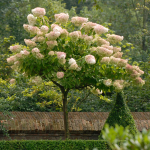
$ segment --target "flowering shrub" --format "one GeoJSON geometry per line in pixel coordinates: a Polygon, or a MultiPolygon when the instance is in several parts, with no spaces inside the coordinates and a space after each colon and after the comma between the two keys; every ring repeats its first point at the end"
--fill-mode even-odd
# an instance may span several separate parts
{"type": "Polygon", "coordinates": [[[7,58],[7,62],[12,65],[12,68],[23,73],[25,72],[27,76],[41,76],[42,79],[52,79],[61,83],[65,88],[69,88],[71,89],[78,85],[92,86],[101,90],[105,91],[114,89],[118,91],[123,89],[127,85],[131,84],[138,85],[143,85],[144,81],[140,77],[144,72],[139,69],[138,66],[132,66],[127,63],[128,61],[121,58],[123,53],[121,52],[121,48],[116,45],[119,42],[123,40],[123,36],[106,34],[109,30],[103,26],[96,23],[88,22],[88,18],[78,17],[72,17],[69,22],[69,15],[64,13],[55,14],[55,18],[56,22],[50,26],[47,22],[43,17],[46,13],[45,9],[37,7],[37,8],[31,10],[33,14],[29,14],[27,17],[29,25],[25,24],[23,26],[25,30],[31,34],[31,36],[35,36],[31,39],[24,39],[25,43],[28,46],[16,45],[10,46],[10,50],[12,51],[14,55],[7,58]],[[84,77],[92,79],[92,82],[86,81],[84,77]],[[74,28],[78,30],[70,32],[74,28]],[[69,82],[73,79],[74,82],[69,82]]]}
{"type": "MultiPolygon", "coordinates": [[[[48,18],[43,17],[46,13],[45,9],[38,7],[32,10],[33,14],[29,14],[27,17],[29,24],[24,24],[23,26],[26,31],[30,33],[33,38],[31,39],[24,39],[24,41],[27,46],[19,45],[14,45],[9,48],[14,54],[9,58],[7,58],[8,63],[12,65],[12,68],[19,72],[23,73],[30,78],[34,80],[35,84],[42,80],[50,80],[56,85],[60,88],[63,95],[62,99],[63,99],[65,106],[67,101],[67,94],[69,90],[74,89],[82,89],[87,87],[91,88],[91,91],[96,94],[100,94],[104,91],[110,91],[115,90],[118,92],[122,90],[125,86],[134,85],[143,85],[144,83],[140,76],[145,73],[136,66],[132,66],[128,64],[128,60],[121,59],[123,53],[119,51],[121,51],[121,47],[116,45],[123,40],[123,36],[112,34],[106,34],[110,30],[101,25],[92,22],[88,22],[88,18],[77,17],[79,16],[74,17],[69,20],[69,15],[64,13],[55,14],[55,20],[57,21],[52,24],[48,24],[48,18]]],[[[66,110],[64,107],[64,113],[66,110]]]]}

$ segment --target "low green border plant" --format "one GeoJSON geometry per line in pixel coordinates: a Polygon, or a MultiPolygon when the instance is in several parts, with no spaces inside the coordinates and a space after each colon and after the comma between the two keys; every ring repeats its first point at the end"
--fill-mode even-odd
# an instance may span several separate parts
{"type": "Polygon", "coordinates": [[[55,141],[49,140],[41,140],[37,141],[33,140],[12,140],[10,141],[0,141],[0,149],[3,150],[94,150],[92,149],[101,150],[110,150],[110,149],[106,141],[86,140],[64,140],[66,141],[59,140],[55,141]]]}

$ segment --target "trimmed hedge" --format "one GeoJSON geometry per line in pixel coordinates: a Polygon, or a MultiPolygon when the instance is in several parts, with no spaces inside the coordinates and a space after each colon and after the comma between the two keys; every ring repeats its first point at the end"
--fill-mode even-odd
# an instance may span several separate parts
{"type": "MultiPolygon", "coordinates": [[[[107,119],[104,125],[102,130],[104,130],[106,124],[108,124],[110,126],[116,127],[115,126],[117,123],[119,126],[123,126],[124,128],[128,126],[129,128],[130,133],[133,135],[135,135],[138,131],[135,124],[132,114],[131,115],[130,110],[127,105],[123,97],[123,92],[119,92],[121,93],[117,93],[116,101],[114,106],[107,119]]],[[[102,131],[99,137],[99,139],[102,139],[102,131]]]]}
{"type": "Polygon", "coordinates": [[[14,140],[10,141],[0,141],[0,150],[93,150],[93,148],[97,148],[99,150],[111,150],[106,141],[94,140],[68,140],[64,141],[60,140],[56,141],[46,140],[41,140],[37,141],[33,140],[14,140]]]}

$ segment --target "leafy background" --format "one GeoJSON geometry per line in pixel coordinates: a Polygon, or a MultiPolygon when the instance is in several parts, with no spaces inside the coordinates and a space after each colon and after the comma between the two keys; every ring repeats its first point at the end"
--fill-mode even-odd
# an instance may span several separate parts
{"type": "MultiPolygon", "coordinates": [[[[150,48],[150,9],[149,11],[150,4],[150,0],[125,0],[127,1],[119,0],[101,0],[96,2],[88,0],[85,2],[78,3],[78,0],[65,0],[61,1],[53,0],[8,0],[0,2],[0,40],[0,89],[0,110],[17,111],[62,111],[61,95],[59,90],[51,83],[46,82],[39,86],[30,85],[28,80],[16,72],[13,72],[9,65],[7,64],[6,59],[11,53],[8,49],[11,44],[16,43],[25,44],[23,39],[30,36],[23,28],[23,24],[27,24],[27,19],[25,19],[32,9],[39,6],[45,8],[50,23],[54,21],[54,14],[62,12],[69,13],[70,17],[78,15],[89,18],[89,20],[106,26],[110,28],[110,30],[116,34],[125,36],[122,46],[122,50],[124,53],[123,57],[129,59],[129,62],[139,66],[146,73],[142,76],[147,83],[142,87],[129,87],[124,90],[126,101],[131,111],[150,111],[150,88],[149,86],[150,80],[149,76],[150,72],[150,62],[149,58],[150,48]],[[18,82],[14,85],[9,85],[9,79],[16,77],[18,82]]],[[[83,91],[76,90],[72,90],[68,97],[68,111],[82,111],[86,112],[103,111],[110,111],[113,106],[116,93],[106,93],[97,97],[87,90],[81,90],[83,91]]]]}

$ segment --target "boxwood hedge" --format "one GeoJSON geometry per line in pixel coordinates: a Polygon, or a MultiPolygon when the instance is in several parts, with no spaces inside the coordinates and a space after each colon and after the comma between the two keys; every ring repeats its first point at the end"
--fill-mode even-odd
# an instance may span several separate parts
{"type": "Polygon", "coordinates": [[[56,141],[48,140],[37,140],[39,141],[33,140],[12,140],[8,141],[0,141],[0,150],[93,150],[94,148],[98,148],[95,150],[110,150],[110,148],[107,143],[106,141],[94,140],[64,140],[66,141],[60,140],[56,141]]]}

